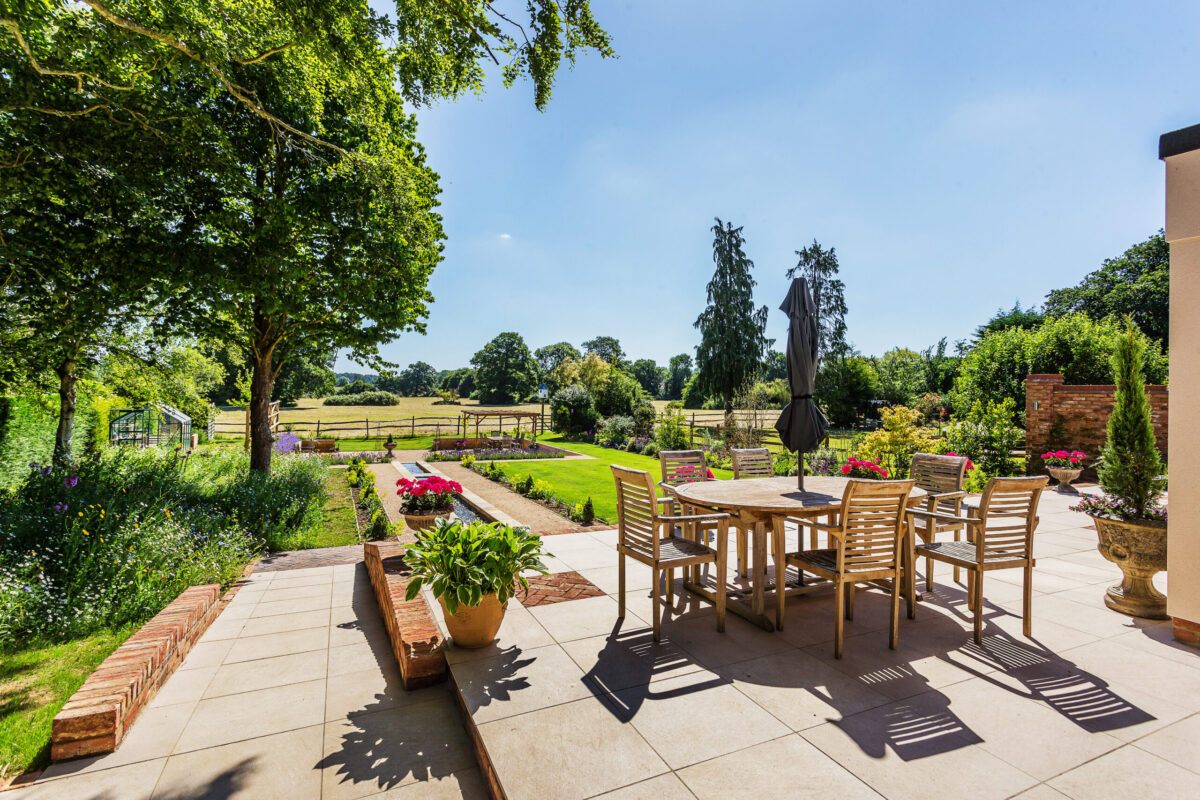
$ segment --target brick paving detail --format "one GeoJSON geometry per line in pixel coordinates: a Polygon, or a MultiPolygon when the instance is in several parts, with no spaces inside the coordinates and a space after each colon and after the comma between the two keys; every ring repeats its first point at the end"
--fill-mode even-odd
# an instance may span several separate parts
{"type": "Polygon", "coordinates": [[[604,595],[604,592],[577,572],[564,572],[547,575],[541,575],[528,578],[529,588],[518,592],[518,600],[526,607],[545,605],[579,599],[604,595]]]}
{"type": "Polygon", "coordinates": [[[192,645],[205,631],[218,612],[219,584],[189,587],[115,650],[84,682],[53,720],[51,736],[51,757],[54,761],[114,751],[140,712],[188,653],[192,645]]]}
{"type": "Polygon", "coordinates": [[[264,557],[256,566],[254,572],[271,572],[358,563],[363,560],[363,547],[357,544],[344,546],[277,552],[264,557]]]}
{"type": "Polygon", "coordinates": [[[368,575],[384,621],[405,689],[411,690],[431,685],[445,679],[447,675],[447,664],[444,652],[444,640],[425,598],[421,593],[410,602],[405,597],[410,571],[403,559],[404,548],[395,542],[368,542],[361,546],[364,552],[368,575]]]}

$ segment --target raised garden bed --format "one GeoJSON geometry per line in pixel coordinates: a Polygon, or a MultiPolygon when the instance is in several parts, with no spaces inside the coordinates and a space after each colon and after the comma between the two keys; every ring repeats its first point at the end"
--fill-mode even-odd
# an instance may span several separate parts
{"type": "Polygon", "coordinates": [[[87,679],[53,720],[51,736],[51,759],[55,761],[114,751],[140,712],[183,660],[196,640],[203,634],[218,612],[219,584],[189,587],[115,650],[87,679]]]}
{"type": "Polygon", "coordinates": [[[430,462],[451,461],[459,461],[468,456],[477,460],[521,460],[562,458],[567,455],[565,451],[542,447],[536,448],[468,449],[441,450],[430,453],[425,459],[430,462]]]}
{"type": "Polygon", "coordinates": [[[404,599],[410,572],[404,560],[405,547],[393,542],[369,542],[364,545],[364,559],[372,587],[381,611],[405,689],[411,690],[435,684],[447,677],[447,665],[442,634],[423,594],[419,594],[411,601],[404,599]]]}

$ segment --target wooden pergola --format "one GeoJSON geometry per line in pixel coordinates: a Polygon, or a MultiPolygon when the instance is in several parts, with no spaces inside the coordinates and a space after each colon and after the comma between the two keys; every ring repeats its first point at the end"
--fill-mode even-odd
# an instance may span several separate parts
{"type": "MultiPolygon", "coordinates": [[[[463,409],[462,414],[464,435],[471,419],[474,418],[475,438],[479,440],[479,427],[482,419],[511,417],[519,420],[523,418],[531,419],[531,429],[532,437],[536,439],[538,432],[538,427],[541,414],[537,411],[528,411],[497,409],[463,409]]],[[[503,425],[501,421],[501,432],[503,435],[503,425]]]]}

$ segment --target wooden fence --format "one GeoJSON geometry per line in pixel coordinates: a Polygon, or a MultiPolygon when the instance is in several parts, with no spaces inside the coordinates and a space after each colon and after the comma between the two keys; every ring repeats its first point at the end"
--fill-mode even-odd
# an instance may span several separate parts
{"type": "MultiPolygon", "coordinates": [[[[378,439],[382,441],[389,437],[406,438],[425,436],[450,436],[463,435],[462,416],[413,416],[397,419],[372,419],[328,421],[314,420],[289,420],[285,408],[278,416],[277,428],[284,430],[289,430],[303,437],[322,438],[378,439]]],[[[520,427],[527,432],[531,423],[529,418],[519,420],[501,417],[481,421],[480,431],[511,432],[520,427]]],[[[243,422],[217,421],[214,426],[216,435],[242,432],[243,422]]],[[[543,414],[538,421],[539,430],[550,430],[550,414],[543,414]]]]}

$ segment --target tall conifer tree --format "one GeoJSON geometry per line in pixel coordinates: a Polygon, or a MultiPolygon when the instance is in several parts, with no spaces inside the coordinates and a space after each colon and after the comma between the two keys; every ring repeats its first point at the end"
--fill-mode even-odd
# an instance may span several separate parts
{"type": "Polygon", "coordinates": [[[701,342],[697,349],[697,382],[705,394],[722,398],[727,415],[733,408],[733,397],[757,377],[769,343],[765,336],[768,308],[764,306],[754,308],[753,289],[756,283],[751,274],[753,263],[744,252],[744,240],[741,227],[735,228],[717,218],[714,227],[713,259],[717,267],[707,287],[707,306],[695,322],[695,326],[701,333],[701,342]]]}

